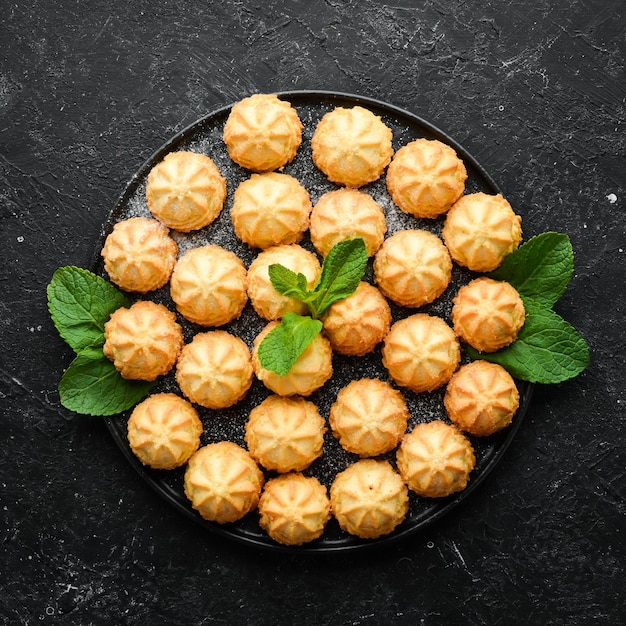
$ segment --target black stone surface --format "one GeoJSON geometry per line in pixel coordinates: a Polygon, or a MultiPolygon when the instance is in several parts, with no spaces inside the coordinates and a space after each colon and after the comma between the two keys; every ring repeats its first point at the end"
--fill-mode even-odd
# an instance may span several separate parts
{"type": "Polygon", "coordinates": [[[0,314],[2,353],[0,372],[0,619],[6,624],[626,624],[624,581],[625,544],[625,357],[624,323],[626,154],[626,8],[621,0],[441,2],[305,1],[248,2],[97,2],[33,0],[0,6],[0,314]],[[479,159],[523,218],[525,237],[552,229],[569,234],[576,254],[575,276],[556,309],[588,338],[593,363],[577,380],[536,389],[528,414],[498,469],[456,510],[433,527],[381,552],[319,558],[258,552],[207,533],[156,496],[126,462],[100,419],[78,416],[60,407],[56,386],[72,355],[47,317],[45,287],[58,265],[89,266],[102,225],[131,174],[169,137],[208,112],[253,93],[296,89],[336,90],[377,98],[412,111],[442,128],[479,159]]]}

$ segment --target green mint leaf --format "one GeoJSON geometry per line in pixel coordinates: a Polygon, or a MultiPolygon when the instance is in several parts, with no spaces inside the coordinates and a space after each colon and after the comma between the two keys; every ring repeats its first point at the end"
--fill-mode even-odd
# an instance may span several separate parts
{"type": "Polygon", "coordinates": [[[337,243],[330,251],[324,260],[320,276],[313,290],[315,296],[306,302],[314,318],[319,318],[333,302],[346,298],[356,290],[365,272],[368,259],[367,251],[364,240],[360,238],[354,238],[337,243]]]}
{"type": "Polygon", "coordinates": [[[280,264],[271,264],[268,268],[268,274],[273,287],[279,293],[288,297],[294,298],[300,301],[304,301],[308,295],[308,287],[306,277],[301,273],[296,273],[280,264]]]}
{"type": "Polygon", "coordinates": [[[322,328],[322,322],[308,317],[289,312],[282,319],[281,323],[270,331],[259,345],[258,356],[262,367],[283,376],[287,374],[293,365],[312,341],[322,328]]]}
{"type": "Polygon", "coordinates": [[[503,349],[493,353],[482,353],[468,346],[467,350],[471,359],[482,359],[503,365],[513,377],[534,383],[549,384],[559,383],[577,376],[588,366],[590,358],[588,345],[582,336],[567,322],[552,310],[538,303],[525,299],[526,320],[515,342],[503,349]]]}
{"type": "Polygon", "coordinates": [[[77,354],[92,346],[102,346],[104,342],[104,325],[114,311],[123,306],[129,306],[130,302],[122,292],[100,277],[82,268],[67,266],[56,270],[47,288],[48,306],[51,317],[59,334],[77,354]]]}
{"type": "Polygon", "coordinates": [[[68,409],[80,414],[98,416],[115,415],[128,409],[144,398],[153,386],[155,382],[129,380],[123,379],[111,361],[105,357],[100,349],[99,356],[96,351],[92,350],[87,353],[77,355],[63,375],[58,387],[62,405],[68,409]]]}
{"type": "Polygon", "coordinates": [[[500,267],[489,274],[492,279],[507,281],[515,287],[522,297],[529,298],[548,307],[553,306],[563,294],[568,284],[574,269],[574,261],[571,243],[567,235],[553,232],[546,232],[532,238],[506,257],[500,267]]]}

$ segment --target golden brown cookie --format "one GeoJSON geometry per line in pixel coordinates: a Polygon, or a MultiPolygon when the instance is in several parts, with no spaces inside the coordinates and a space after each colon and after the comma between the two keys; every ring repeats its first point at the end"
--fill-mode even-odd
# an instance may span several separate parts
{"type": "Polygon", "coordinates": [[[409,414],[407,406],[402,394],[385,381],[366,378],[353,381],[339,391],[336,401],[331,407],[329,421],[333,433],[343,448],[362,457],[378,456],[395,448],[406,431],[409,414]]]}
{"type": "Polygon", "coordinates": [[[454,261],[474,271],[487,272],[496,269],[502,262],[506,255],[518,248],[522,238],[521,217],[515,214],[510,204],[500,194],[490,195],[480,192],[465,195],[454,204],[446,217],[442,234],[444,240],[454,261]]]}
{"type": "Polygon", "coordinates": [[[226,182],[214,162],[206,155],[185,151],[167,153],[162,161],[153,167],[148,176],[146,191],[147,206],[152,214],[170,228],[183,232],[187,232],[205,227],[214,221],[221,211],[226,195],[226,182]]]}
{"type": "Polygon", "coordinates": [[[521,297],[512,285],[503,281],[498,281],[485,277],[480,277],[461,287],[453,300],[452,319],[455,332],[465,342],[482,352],[494,352],[512,343],[516,338],[525,321],[525,310],[521,297]]]}
{"type": "Polygon", "coordinates": [[[388,303],[378,289],[366,282],[361,281],[355,292],[349,296],[332,304],[322,317],[324,334],[329,340],[334,351],[348,355],[361,356],[372,351],[384,338],[388,332],[391,324],[391,313],[388,303]]]}
{"type": "Polygon", "coordinates": [[[302,124],[295,109],[288,102],[281,100],[274,94],[255,94],[240,101],[233,106],[224,127],[223,138],[231,159],[243,167],[258,172],[264,172],[281,168],[295,157],[302,138],[302,124]]]}
{"type": "Polygon", "coordinates": [[[236,188],[231,209],[231,216],[235,232],[240,239],[251,247],[264,249],[274,245],[296,243],[301,240],[303,233],[309,228],[309,218],[312,206],[309,194],[296,178],[289,175],[275,172],[260,174],[254,174],[236,188]]]}
{"type": "Polygon", "coordinates": [[[375,254],[382,244],[387,227],[383,209],[370,195],[356,189],[342,188],[325,193],[321,196],[313,208],[310,218],[310,232],[311,240],[316,249],[322,256],[326,256],[333,246],[344,240],[359,237],[363,239],[369,256],[375,254]]]}
{"type": "Polygon", "coordinates": [[[127,434],[130,447],[142,463],[156,469],[171,469],[183,465],[199,447],[202,424],[194,407],[187,401],[173,393],[157,393],[146,398],[133,409],[127,425],[127,434]]]}
{"type": "Polygon", "coordinates": [[[298,300],[281,294],[275,290],[269,277],[269,266],[273,264],[279,264],[293,271],[304,275],[309,289],[313,287],[319,276],[321,269],[319,261],[315,254],[306,250],[297,244],[290,244],[271,247],[261,252],[250,265],[247,274],[247,292],[251,302],[257,314],[267,320],[278,320],[288,312],[294,312],[304,316],[308,311],[306,304],[298,300]]]}
{"type": "Polygon", "coordinates": [[[349,108],[338,107],[323,116],[315,129],[311,144],[314,163],[331,181],[345,186],[357,188],[367,183],[377,180],[389,163],[393,154],[391,129],[385,125],[380,117],[360,106],[349,108]]]}
{"type": "Polygon", "coordinates": [[[179,312],[188,320],[203,326],[221,326],[239,317],[247,301],[246,284],[246,269],[242,261],[232,252],[216,245],[206,245],[189,250],[179,258],[172,273],[170,285],[171,296],[179,312]]]}
{"type": "Polygon", "coordinates": [[[169,279],[176,260],[178,249],[176,242],[169,236],[169,229],[158,220],[142,217],[134,217],[115,224],[112,231],[106,238],[101,254],[104,260],[104,267],[112,282],[125,291],[143,293],[149,292],[165,285],[169,279]]]}
{"type": "Polygon", "coordinates": [[[149,301],[137,301],[129,308],[118,308],[104,325],[105,342],[103,348],[104,355],[111,360],[123,378],[151,381],[170,371],[177,359],[183,342],[183,334],[181,326],[177,323],[175,314],[162,305],[149,301]]]}
{"type": "Polygon", "coordinates": [[[291,473],[281,475],[268,481],[265,486],[258,505],[261,527],[277,542],[284,545],[303,545],[321,536],[330,517],[330,504],[326,489],[315,477],[306,477],[299,473],[291,473]]]}
{"type": "Polygon", "coordinates": [[[275,321],[268,324],[255,339],[252,356],[252,362],[256,376],[266,387],[275,393],[282,396],[296,395],[307,396],[324,385],[329,380],[333,373],[332,364],[332,350],[329,342],[321,333],[317,334],[293,365],[288,373],[283,376],[262,367],[258,355],[258,347],[268,333],[279,324],[275,321]]]}
{"type": "Polygon", "coordinates": [[[408,509],[408,491],[401,478],[388,462],[371,459],[363,459],[351,465],[336,476],[330,489],[331,511],[342,529],[351,534],[363,538],[373,539],[390,533],[405,519],[408,509]]]}
{"type": "Polygon", "coordinates": [[[253,372],[249,349],[242,340],[224,331],[211,331],[198,334],[182,348],[176,367],[176,379],[184,395],[193,402],[211,409],[222,409],[233,405],[244,397],[251,385],[253,372]]]}
{"type": "Polygon", "coordinates": [[[466,167],[453,148],[439,141],[421,138],[408,143],[397,151],[388,168],[386,180],[388,190],[394,202],[405,212],[421,218],[434,218],[448,211],[453,203],[463,194],[467,177],[466,167]]]}
{"type": "Polygon", "coordinates": [[[488,436],[497,432],[509,425],[519,406],[519,393],[512,377],[501,365],[480,360],[462,366],[453,376],[447,386],[443,404],[451,421],[462,430],[476,436],[488,436]]]}
{"type": "Polygon", "coordinates": [[[397,452],[397,464],[399,472],[410,489],[420,496],[433,498],[444,497],[462,490],[466,487],[470,473],[475,465],[475,456],[471,443],[456,427],[439,420],[419,424],[404,437],[397,452]]]}
{"type": "Polygon", "coordinates": [[[303,470],[322,454],[325,426],[325,422],[314,404],[298,396],[283,397],[276,395],[271,395],[251,410],[246,424],[245,439],[250,455],[266,469],[281,472],[298,471],[303,470]]]}
{"type": "Polygon", "coordinates": [[[246,450],[232,442],[222,441],[201,447],[190,459],[184,478],[184,490],[193,507],[205,519],[222,524],[236,521],[257,507],[264,481],[263,474],[246,450]]]}
{"type": "Polygon", "coordinates": [[[431,391],[445,384],[457,368],[460,360],[460,347],[454,332],[443,319],[425,314],[415,314],[393,324],[390,331],[384,341],[383,350],[383,363],[390,375],[398,385],[408,388],[416,392],[431,391]]]}
{"type": "Polygon", "coordinates": [[[386,240],[376,255],[374,262],[374,279],[384,295],[400,305],[416,308],[433,301],[445,291],[451,279],[452,262],[449,253],[441,240],[434,234],[424,230],[409,229],[397,232],[386,240]]]}

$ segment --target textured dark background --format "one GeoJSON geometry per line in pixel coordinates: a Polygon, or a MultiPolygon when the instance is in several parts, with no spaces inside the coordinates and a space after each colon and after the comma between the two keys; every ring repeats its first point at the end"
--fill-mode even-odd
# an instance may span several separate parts
{"type": "Polygon", "coordinates": [[[4,624],[558,624],[625,624],[624,581],[625,544],[624,333],[626,149],[626,10],[623,0],[445,1],[300,0],[269,2],[34,1],[0,2],[0,326],[3,356],[0,371],[0,621],[4,624]],[[47,317],[45,287],[56,267],[68,264],[89,266],[104,221],[131,174],[170,136],[212,110],[253,93],[295,89],[339,90],[386,100],[432,121],[465,146],[486,167],[523,219],[526,237],[551,229],[569,234],[576,254],[576,275],[556,309],[584,334],[592,349],[592,366],[576,380],[536,390],[530,410],[500,466],[466,502],[434,527],[382,552],[319,558],[263,553],[214,537],[161,501],[127,464],[101,421],[72,414],[60,407],[55,385],[72,356],[47,317]]]}

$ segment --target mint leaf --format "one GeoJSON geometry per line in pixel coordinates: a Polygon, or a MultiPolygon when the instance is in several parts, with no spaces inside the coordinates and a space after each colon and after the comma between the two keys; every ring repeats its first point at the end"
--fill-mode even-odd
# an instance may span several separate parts
{"type": "Polygon", "coordinates": [[[282,319],[281,323],[269,332],[258,347],[258,356],[262,367],[283,376],[287,374],[293,365],[321,330],[323,322],[303,316],[288,311],[282,319]]]}
{"type": "Polygon", "coordinates": [[[88,353],[77,355],[63,375],[58,387],[62,405],[68,409],[80,414],[101,416],[118,414],[133,406],[146,396],[155,382],[129,380],[123,379],[111,361],[100,351],[99,358],[95,350],[88,353]]]}
{"type": "Polygon", "coordinates": [[[365,272],[368,258],[366,246],[362,237],[341,241],[333,247],[324,260],[320,276],[313,290],[314,295],[307,303],[313,317],[319,318],[333,302],[347,297],[355,291],[365,272]]]}
{"type": "Polygon", "coordinates": [[[471,359],[481,359],[500,364],[516,378],[534,383],[550,384],[563,382],[580,374],[589,364],[589,348],[583,337],[567,322],[552,310],[531,300],[524,299],[526,314],[526,320],[515,342],[503,349],[493,353],[482,353],[468,346],[467,350],[471,359]]]}
{"type": "Polygon", "coordinates": [[[499,268],[488,274],[492,279],[510,282],[523,297],[529,298],[548,307],[553,306],[563,294],[568,284],[574,269],[574,261],[571,243],[567,235],[553,232],[546,232],[532,238],[506,257],[499,268]]]}
{"type": "Polygon", "coordinates": [[[309,292],[306,277],[301,273],[296,273],[280,264],[271,264],[268,268],[268,274],[273,287],[279,293],[288,297],[294,298],[300,301],[305,301],[309,292]]]}
{"type": "Polygon", "coordinates": [[[56,270],[47,288],[48,306],[50,314],[59,334],[75,352],[79,353],[87,348],[104,345],[104,325],[111,315],[117,308],[130,305],[129,300],[117,288],[98,276],[82,268],[67,266],[56,270]]]}

